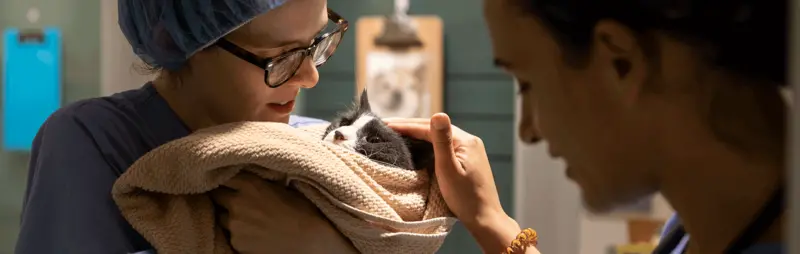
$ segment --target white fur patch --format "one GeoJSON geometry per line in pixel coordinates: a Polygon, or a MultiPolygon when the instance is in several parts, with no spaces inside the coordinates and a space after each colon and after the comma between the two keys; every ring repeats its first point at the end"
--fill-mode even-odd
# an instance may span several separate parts
{"type": "Polygon", "coordinates": [[[366,124],[375,119],[375,117],[370,115],[363,115],[358,118],[351,125],[347,126],[340,126],[339,128],[335,129],[330,132],[325,136],[324,140],[341,146],[349,149],[355,151],[356,144],[358,139],[357,132],[366,125],[366,124]],[[344,140],[335,140],[334,136],[337,131],[341,133],[344,137],[344,140]]]}

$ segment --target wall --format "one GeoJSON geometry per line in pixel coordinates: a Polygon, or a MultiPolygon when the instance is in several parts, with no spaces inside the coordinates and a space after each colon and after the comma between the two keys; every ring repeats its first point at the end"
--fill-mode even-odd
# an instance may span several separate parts
{"type": "MultiPolygon", "coordinates": [[[[78,100],[98,95],[99,78],[99,30],[99,0],[1,0],[0,5],[0,30],[9,27],[32,28],[38,26],[30,24],[25,17],[27,10],[33,6],[37,6],[42,14],[38,24],[57,26],[61,28],[63,33],[64,55],[63,64],[64,68],[63,85],[64,102],[69,103],[78,100]]],[[[28,155],[24,153],[11,153],[0,150],[0,253],[11,253],[16,241],[19,224],[19,217],[27,176],[28,155]]]]}
{"type": "MultiPolygon", "coordinates": [[[[411,0],[410,14],[438,14],[444,22],[445,40],[445,111],[450,114],[454,123],[464,129],[483,138],[488,151],[503,204],[511,212],[513,205],[512,163],[513,153],[513,88],[511,78],[494,67],[487,31],[483,23],[480,0],[411,0]],[[454,6],[459,6],[458,11],[452,11],[454,6]]],[[[320,69],[320,83],[313,89],[304,91],[306,101],[305,110],[307,115],[327,119],[352,102],[355,91],[355,23],[360,15],[382,15],[392,13],[393,1],[355,0],[328,0],[328,6],[349,20],[352,27],[332,59],[320,69]]],[[[460,225],[449,237],[439,253],[482,253],[474,241],[460,225]]]]}
{"type": "Polygon", "coordinates": [[[133,52],[130,46],[121,31],[118,24],[118,14],[117,5],[118,1],[106,1],[100,1],[100,64],[100,89],[102,95],[109,95],[118,92],[136,88],[141,86],[152,78],[152,77],[136,71],[133,64],[139,64],[140,60],[133,52]]]}

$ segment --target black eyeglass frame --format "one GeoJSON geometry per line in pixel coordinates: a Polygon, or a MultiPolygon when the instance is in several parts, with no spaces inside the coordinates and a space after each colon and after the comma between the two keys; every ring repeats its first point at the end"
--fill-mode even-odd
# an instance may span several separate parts
{"type": "MultiPolygon", "coordinates": [[[[302,61],[311,56],[320,42],[331,36],[341,33],[339,41],[334,45],[329,45],[337,48],[343,39],[350,23],[328,7],[327,12],[329,20],[336,24],[336,28],[332,31],[316,37],[309,47],[299,47],[288,51],[276,57],[263,58],[223,38],[219,39],[215,44],[224,50],[239,58],[259,67],[265,71],[264,77],[264,81],[267,86],[271,88],[275,88],[279,87],[296,75],[302,64],[299,64],[289,77],[282,81],[276,84],[270,84],[269,79],[269,72],[276,62],[293,55],[299,51],[303,52],[302,61]]],[[[316,64],[316,68],[324,65],[333,54],[332,52],[331,55],[327,56],[320,64],[316,64]]]]}

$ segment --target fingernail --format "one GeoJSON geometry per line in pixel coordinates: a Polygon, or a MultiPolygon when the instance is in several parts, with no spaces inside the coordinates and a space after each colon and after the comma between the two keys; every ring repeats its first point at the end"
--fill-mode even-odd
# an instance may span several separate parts
{"type": "Polygon", "coordinates": [[[433,125],[434,129],[439,130],[443,130],[447,127],[444,120],[439,119],[441,120],[433,120],[433,125]]]}

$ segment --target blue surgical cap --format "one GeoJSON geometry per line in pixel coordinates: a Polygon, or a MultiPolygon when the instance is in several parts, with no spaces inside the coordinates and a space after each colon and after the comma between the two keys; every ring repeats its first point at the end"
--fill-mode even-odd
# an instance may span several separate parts
{"type": "Polygon", "coordinates": [[[179,69],[189,57],[208,46],[227,34],[258,16],[283,4],[289,0],[119,0],[118,4],[119,18],[119,26],[132,47],[133,51],[146,63],[154,67],[175,70],[179,69]]]}

